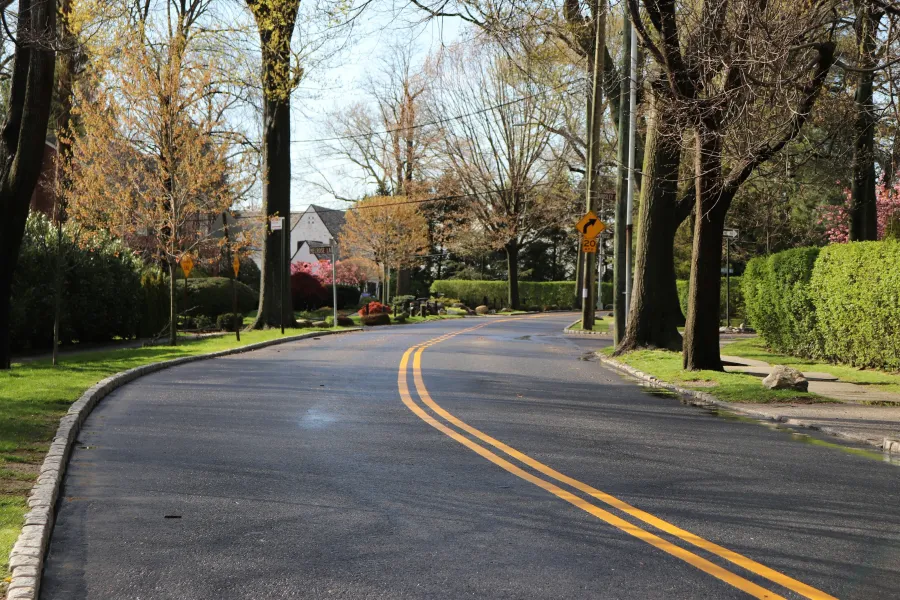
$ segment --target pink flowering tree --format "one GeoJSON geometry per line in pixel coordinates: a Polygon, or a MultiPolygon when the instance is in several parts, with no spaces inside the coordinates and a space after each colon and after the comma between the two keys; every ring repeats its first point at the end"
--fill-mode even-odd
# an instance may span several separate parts
{"type": "MultiPolygon", "coordinates": [[[[367,269],[357,261],[351,260],[344,261],[338,260],[335,266],[336,275],[338,284],[360,286],[366,283],[369,279],[369,274],[367,269]]],[[[297,261],[291,264],[291,273],[305,273],[314,277],[324,286],[330,286],[332,282],[332,266],[330,260],[322,260],[315,263],[297,261]]]]}
{"type": "MultiPolygon", "coordinates": [[[[846,243],[849,239],[849,232],[851,197],[849,189],[844,191],[844,203],[840,205],[828,205],[821,208],[819,223],[825,227],[825,237],[831,243],[846,243]]],[[[892,186],[879,185],[876,189],[877,231],[878,239],[883,239],[892,227],[896,227],[900,216],[900,182],[892,186]]]]}

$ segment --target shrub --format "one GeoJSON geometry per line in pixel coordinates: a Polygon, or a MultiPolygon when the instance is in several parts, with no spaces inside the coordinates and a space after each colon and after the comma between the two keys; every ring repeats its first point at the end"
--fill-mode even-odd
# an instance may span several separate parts
{"type": "MultiPolygon", "coordinates": [[[[232,311],[233,302],[232,279],[221,277],[209,277],[201,279],[189,279],[187,286],[187,304],[189,316],[196,317],[202,315],[214,320],[218,315],[232,311]]],[[[237,307],[239,312],[248,312],[258,307],[258,293],[242,283],[234,281],[237,291],[237,307]]],[[[177,280],[176,285],[176,306],[180,312],[184,312],[184,280],[177,280]]]]}
{"type": "Polygon", "coordinates": [[[10,325],[11,348],[15,351],[52,348],[58,248],[61,250],[62,282],[62,297],[60,317],[60,339],[62,343],[83,342],[105,342],[117,337],[130,338],[137,335],[142,308],[141,276],[142,262],[118,240],[105,234],[89,237],[76,224],[68,224],[63,227],[62,245],[58,246],[56,229],[46,217],[34,212],[28,219],[14,276],[11,296],[10,325]]]}
{"type": "Polygon", "coordinates": [[[358,311],[359,316],[363,316],[381,314],[389,314],[391,310],[389,306],[376,301],[372,301],[358,311]]]}
{"type": "Polygon", "coordinates": [[[359,301],[360,297],[360,291],[358,287],[353,285],[339,284],[337,286],[337,308],[340,309],[355,308],[359,301]]]}
{"type": "MultiPolygon", "coordinates": [[[[730,315],[732,319],[746,319],[746,313],[742,277],[733,275],[730,279],[730,315]]],[[[688,304],[689,280],[678,280],[676,283],[682,313],[687,316],[688,304]]],[[[720,284],[720,297],[719,320],[724,321],[726,317],[726,298],[728,291],[726,284],[726,279],[722,278],[720,284]]]]}
{"type": "Polygon", "coordinates": [[[360,317],[362,325],[369,326],[389,325],[391,322],[390,316],[386,313],[376,313],[360,317]]]}
{"type": "Polygon", "coordinates": [[[148,267],[142,272],[140,280],[142,308],[141,316],[139,320],[138,337],[154,337],[161,333],[167,328],[169,321],[169,286],[168,277],[160,267],[148,267]]]}
{"type": "MultiPolygon", "coordinates": [[[[431,287],[432,294],[439,294],[459,300],[469,306],[476,306],[485,304],[498,308],[508,305],[508,284],[504,281],[464,280],[436,280],[431,287]]],[[[534,282],[524,281],[519,283],[519,301],[521,306],[556,305],[562,309],[570,309],[574,306],[575,296],[575,282],[570,281],[550,282],[534,282]]],[[[612,285],[604,282],[601,286],[602,301],[605,305],[612,302],[612,285]]]]}
{"type": "Polygon", "coordinates": [[[243,323],[243,315],[240,313],[225,313],[219,315],[216,319],[216,325],[217,329],[225,331],[235,331],[240,328],[243,323]]]}
{"type": "Polygon", "coordinates": [[[340,316],[339,314],[337,321],[338,326],[351,326],[356,325],[352,318],[345,316],[340,316]]]}
{"type": "Polygon", "coordinates": [[[294,310],[312,310],[321,306],[325,303],[331,301],[331,292],[325,288],[315,276],[307,272],[300,270],[296,270],[291,272],[290,282],[292,301],[294,310]]]}
{"type": "Polygon", "coordinates": [[[808,285],[823,357],[829,360],[847,363],[855,366],[893,370],[900,370],[900,243],[892,239],[881,242],[868,242],[830,245],[819,253],[808,285]]]}
{"type": "Polygon", "coordinates": [[[810,280],[820,248],[797,248],[769,256],[752,259],[745,270],[741,287],[746,303],[747,320],[759,333],[769,347],[777,351],[807,357],[819,357],[822,353],[822,342],[817,330],[815,311],[810,293],[810,280]]]}

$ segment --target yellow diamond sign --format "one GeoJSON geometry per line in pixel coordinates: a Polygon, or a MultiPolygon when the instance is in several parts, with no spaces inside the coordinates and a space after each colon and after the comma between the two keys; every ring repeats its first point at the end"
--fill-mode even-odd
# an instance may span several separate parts
{"type": "Polygon", "coordinates": [[[192,258],[189,254],[184,254],[180,261],[180,265],[184,273],[185,277],[189,277],[191,272],[194,265],[194,262],[192,258]]]}
{"type": "Polygon", "coordinates": [[[593,211],[589,211],[576,223],[576,228],[583,237],[587,239],[595,239],[600,233],[606,229],[606,226],[593,211]]]}

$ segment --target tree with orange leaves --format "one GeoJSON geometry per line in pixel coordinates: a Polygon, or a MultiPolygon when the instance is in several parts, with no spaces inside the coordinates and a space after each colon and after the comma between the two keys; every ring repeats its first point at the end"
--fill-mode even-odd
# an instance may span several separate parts
{"type": "Polygon", "coordinates": [[[346,256],[367,258],[373,260],[383,269],[399,269],[409,267],[422,259],[418,256],[428,245],[427,222],[418,209],[416,204],[411,202],[404,196],[376,196],[359,201],[354,207],[347,211],[345,224],[341,230],[340,243],[341,252],[346,256]]]}
{"type": "Polygon", "coordinates": [[[237,141],[222,124],[230,101],[222,89],[222,74],[207,52],[201,33],[193,28],[211,0],[191,0],[160,24],[146,20],[151,11],[142,12],[131,35],[120,37],[121,50],[100,68],[95,68],[89,83],[77,92],[75,112],[80,128],[71,138],[71,160],[67,166],[70,186],[67,192],[70,217],[90,228],[108,230],[167,264],[170,278],[170,344],[176,344],[175,275],[176,264],[185,254],[196,254],[202,244],[218,233],[218,218],[232,206],[244,185],[246,170],[235,148],[237,141]]]}

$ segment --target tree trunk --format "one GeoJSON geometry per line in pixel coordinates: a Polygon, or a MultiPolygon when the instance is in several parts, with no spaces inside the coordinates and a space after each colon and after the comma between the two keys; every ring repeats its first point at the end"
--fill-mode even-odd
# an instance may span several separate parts
{"type": "Polygon", "coordinates": [[[674,265],[674,242],[677,228],[690,212],[677,202],[678,182],[681,153],[680,135],[659,129],[665,125],[659,114],[659,100],[654,98],[653,115],[648,128],[637,235],[637,247],[632,298],[627,327],[616,354],[644,347],[652,347],[680,351],[682,347],[682,337],[677,328],[685,322],[678,298],[674,265]]]}
{"type": "Polygon", "coordinates": [[[169,336],[169,344],[173,346],[177,345],[177,320],[176,297],[176,282],[175,262],[173,258],[168,259],[169,275],[169,309],[170,313],[169,336]]]}
{"type": "Polygon", "coordinates": [[[290,250],[283,237],[290,234],[290,187],[291,175],[290,152],[290,123],[289,99],[265,99],[264,104],[264,129],[262,187],[262,200],[267,220],[276,216],[285,218],[284,228],[279,232],[271,232],[263,239],[263,253],[264,259],[261,271],[261,281],[258,314],[252,327],[280,326],[283,314],[285,323],[290,324],[294,322],[291,295],[281,288],[283,279],[287,289],[289,281],[290,250]]]}
{"type": "Polygon", "coordinates": [[[9,86],[7,115],[0,136],[0,213],[3,217],[0,221],[0,337],[0,369],[8,369],[10,365],[10,298],[13,274],[18,258],[31,198],[40,174],[52,98],[55,62],[54,40],[48,38],[56,29],[56,0],[19,0],[16,32],[18,38],[9,86]]]}
{"type": "Polygon", "coordinates": [[[731,203],[731,195],[726,195],[722,189],[721,156],[721,140],[715,128],[701,125],[696,135],[696,159],[695,163],[696,205],[688,310],[684,339],[683,366],[685,370],[723,370],[719,345],[719,314],[723,233],[726,215],[731,203]]]}
{"type": "MultiPolygon", "coordinates": [[[[854,145],[853,149],[850,220],[850,239],[854,241],[877,240],[877,208],[875,190],[875,143],[874,138],[876,118],[873,94],[874,71],[862,71],[857,74],[858,80],[855,98],[856,118],[853,127],[854,145]]],[[[874,13],[872,8],[864,4],[857,14],[857,38],[860,50],[859,66],[865,69],[872,69],[877,61],[875,55],[877,30],[881,15],[874,13]]]]}
{"type": "Polygon", "coordinates": [[[518,264],[519,246],[517,240],[511,240],[505,246],[508,264],[508,304],[510,309],[519,309],[518,271],[518,264]]]}

